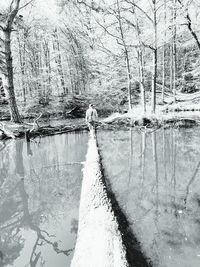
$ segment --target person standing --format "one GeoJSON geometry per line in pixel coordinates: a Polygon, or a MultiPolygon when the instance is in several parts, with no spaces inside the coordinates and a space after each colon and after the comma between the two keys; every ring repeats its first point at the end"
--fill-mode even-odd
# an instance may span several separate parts
{"type": "Polygon", "coordinates": [[[93,105],[94,104],[90,104],[89,107],[86,112],[86,123],[88,124],[89,130],[95,129],[93,130],[95,130],[98,117],[98,115],[96,110],[93,105]]]}

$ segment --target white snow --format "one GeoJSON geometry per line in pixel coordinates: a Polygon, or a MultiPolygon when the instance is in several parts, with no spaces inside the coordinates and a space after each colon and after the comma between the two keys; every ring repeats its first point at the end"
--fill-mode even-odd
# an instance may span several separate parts
{"type": "Polygon", "coordinates": [[[102,174],[100,168],[100,160],[95,135],[91,132],[88,144],[88,150],[85,165],[83,171],[83,179],[79,215],[79,221],[77,242],[76,244],[74,256],[71,263],[71,267],[127,267],[128,265],[126,258],[125,248],[124,248],[120,231],[118,229],[118,224],[112,209],[110,200],[108,199],[105,187],[102,181],[102,174]]]}

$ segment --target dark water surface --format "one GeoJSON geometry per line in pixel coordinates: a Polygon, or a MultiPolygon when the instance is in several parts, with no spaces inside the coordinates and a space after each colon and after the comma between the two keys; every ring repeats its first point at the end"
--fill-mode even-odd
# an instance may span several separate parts
{"type": "Polygon", "coordinates": [[[36,139],[36,143],[31,142],[29,147],[23,140],[9,141],[0,144],[0,266],[6,266],[23,267],[27,266],[34,267],[66,267],[70,266],[70,262],[73,255],[73,249],[75,245],[78,221],[78,214],[82,177],[82,162],[84,161],[87,149],[88,134],[77,134],[76,133],[36,139]]]}
{"type": "Polygon", "coordinates": [[[151,259],[153,266],[166,267],[200,267],[200,128],[184,129],[170,129],[162,129],[152,132],[146,132],[134,129],[129,131],[110,131],[98,133],[98,140],[106,176],[109,177],[109,181],[116,196],[117,201],[127,216],[133,232],[147,257],[151,259]]]}

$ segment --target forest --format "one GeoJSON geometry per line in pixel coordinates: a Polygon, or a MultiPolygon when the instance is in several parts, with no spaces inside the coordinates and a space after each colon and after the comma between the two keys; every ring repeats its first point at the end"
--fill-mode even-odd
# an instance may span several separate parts
{"type": "Polygon", "coordinates": [[[61,114],[77,108],[78,112],[74,115],[83,117],[88,104],[92,101],[102,116],[115,112],[127,112],[139,105],[143,114],[148,110],[154,114],[159,105],[179,102],[179,95],[196,94],[195,103],[198,103],[200,78],[200,38],[199,33],[200,15],[200,4],[198,0],[110,0],[70,0],[41,1],[35,0],[14,0],[12,1],[1,1],[0,8],[0,55],[1,117],[9,117],[15,122],[20,122],[28,115],[36,116],[38,112],[53,114],[61,114]]]}
{"type": "Polygon", "coordinates": [[[199,0],[0,0],[0,267],[173,267],[200,267],[200,190],[199,186],[200,156],[200,4],[199,0]]]}

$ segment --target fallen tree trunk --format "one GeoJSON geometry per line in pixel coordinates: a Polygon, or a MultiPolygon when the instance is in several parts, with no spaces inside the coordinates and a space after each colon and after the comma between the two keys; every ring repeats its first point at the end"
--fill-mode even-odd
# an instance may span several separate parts
{"type": "Polygon", "coordinates": [[[129,265],[126,259],[126,249],[123,243],[117,220],[112,209],[111,203],[108,197],[106,188],[102,176],[100,159],[97,146],[96,139],[94,133],[91,133],[88,145],[88,150],[85,164],[83,172],[83,177],[79,216],[79,222],[77,242],[76,244],[74,256],[72,260],[71,267],[90,267],[88,266],[103,267],[109,266],[116,267],[128,267],[129,265]]]}

